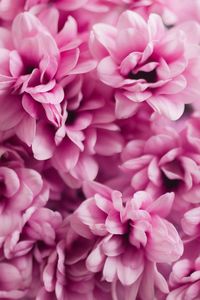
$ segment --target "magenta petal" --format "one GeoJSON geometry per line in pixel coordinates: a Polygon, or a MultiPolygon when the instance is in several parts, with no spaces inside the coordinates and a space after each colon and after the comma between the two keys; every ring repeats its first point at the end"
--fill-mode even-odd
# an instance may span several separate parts
{"type": "Polygon", "coordinates": [[[184,111],[184,103],[176,102],[176,100],[175,98],[171,98],[171,96],[168,97],[170,98],[167,98],[163,96],[157,96],[155,97],[151,97],[148,101],[152,108],[161,114],[163,114],[167,117],[172,120],[176,120],[180,118],[184,111]]]}
{"type": "Polygon", "coordinates": [[[134,249],[129,249],[122,257],[118,262],[117,265],[117,273],[120,280],[123,285],[127,285],[128,286],[134,283],[139,278],[143,271],[144,267],[144,265],[142,253],[136,252],[132,250],[134,249]]]}
{"type": "Polygon", "coordinates": [[[152,214],[160,215],[162,217],[166,217],[170,212],[171,211],[174,199],[174,193],[168,193],[161,196],[150,205],[147,210],[152,214]]]}
{"type": "Polygon", "coordinates": [[[123,238],[122,238],[119,236],[109,236],[109,237],[104,239],[102,246],[102,249],[105,254],[105,255],[115,257],[113,256],[117,256],[123,253],[125,249],[124,245],[123,244],[123,238]]]}
{"type": "Polygon", "coordinates": [[[80,152],[77,146],[72,143],[68,141],[64,141],[59,147],[57,147],[54,158],[56,163],[61,169],[61,170],[68,171],[72,169],[76,166],[77,163],[79,158],[80,152]]]}
{"type": "Polygon", "coordinates": [[[125,233],[126,229],[126,226],[121,223],[120,217],[120,213],[116,211],[110,211],[107,218],[106,219],[105,224],[108,231],[109,232],[113,234],[121,234],[125,233]]]}
{"type": "Polygon", "coordinates": [[[37,125],[36,134],[34,140],[33,139],[32,149],[35,157],[40,160],[49,159],[53,155],[55,148],[54,140],[53,137],[52,133],[51,128],[44,123],[41,123],[37,125]]]}
{"type": "Polygon", "coordinates": [[[35,136],[36,130],[36,120],[31,117],[27,115],[27,116],[23,118],[23,119],[20,123],[17,128],[17,136],[29,146],[31,146],[33,142],[35,136]]]}
{"type": "Polygon", "coordinates": [[[103,270],[103,277],[106,281],[110,282],[114,282],[115,279],[117,274],[117,270],[118,258],[116,257],[108,257],[105,262],[103,270]]]}
{"type": "Polygon", "coordinates": [[[19,124],[22,119],[24,116],[25,115],[21,107],[20,102],[20,98],[18,97],[9,95],[9,96],[6,97],[6,102],[4,98],[0,98],[0,108],[1,106],[0,113],[0,129],[3,130],[7,130],[12,128],[19,124]]]}
{"type": "Polygon", "coordinates": [[[42,24],[37,17],[32,14],[28,12],[25,12],[18,15],[15,19],[13,23],[12,30],[12,34],[16,48],[19,52],[30,60],[34,61],[38,61],[40,59],[46,54],[54,56],[58,56],[58,49],[55,41],[51,35],[42,24]]]}
{"type": "Polygon", "coordinates": [[[92,272],[97,272],[101,270],[104,264],[105,258],[105,256],[99,245],[89,254],[88,258],[87,256],[86,264],[87,268],[92,272]]]}
{"type": "Polygon", "coordinates": [[[48,92],[30,93],[35,100],[42,103],[57,104],[58,104],[63,100],[64,96],[64,92],[62,87],[61,86],[57,84],[54,88],[49,91],[48,92]]]}

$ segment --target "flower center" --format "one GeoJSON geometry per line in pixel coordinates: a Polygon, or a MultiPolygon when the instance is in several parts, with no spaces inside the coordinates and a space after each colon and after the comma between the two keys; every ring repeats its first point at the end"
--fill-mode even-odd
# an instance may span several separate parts
{"type": "Polygon", "coordinates": [[[182,116],[183,117],[187,117],[191,115],[194,111],[194,110],[191,104],[185,104],[184,112],[182,116]]]}
{"type": "Polygon", "coordinates": [[[129,80],[130,79],[136,80],[143,79],[147,82],[149,83],[153,83],[157,81],[157,76],[156,69],[153,70],[149,72],[139,71],[136,73],[130,72],[128,76],[129,80]]]}
{"type": "Polygon", "coordinates": [[[26,75],[31,74],[35,68],[36,67],[30,65],[26,67],[25,72],[26,75]]]}
{"type": "Polygon", "coordinates": [[[6,191],[6,186],[4,180],[0,180],[0,196],[3,197],[6,191]]]}
{"type": "Polygon", "coordinates": [[[68,111],[68,115],[66,120],[65,125],[73,125],[75,123],[76,117],[76,112],[74,111],[68,111]]]}
{"type": "Polygon", "coordinates": [[[163,184],[165,188],[166,192],[176,191],[179,187],[181,183],[181,180],[175,179],[169,179],[162,171],[162,178],[163,184]]]}

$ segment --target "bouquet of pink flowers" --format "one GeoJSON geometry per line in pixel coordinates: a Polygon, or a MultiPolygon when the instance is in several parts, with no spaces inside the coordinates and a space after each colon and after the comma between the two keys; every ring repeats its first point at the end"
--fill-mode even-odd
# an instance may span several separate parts
{"type": "Polygon", "coordinates": [[[0,0],[0,238],[0,299],[7,300],[200,300],[200,0],[0,0]]]}

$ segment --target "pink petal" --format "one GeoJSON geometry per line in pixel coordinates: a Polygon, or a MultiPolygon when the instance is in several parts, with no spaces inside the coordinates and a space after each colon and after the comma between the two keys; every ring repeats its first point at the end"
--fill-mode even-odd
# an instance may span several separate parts
{"type": "Polygon", "coordinates": [[[76,67],[80,53],[80,51],[77,47],[77,49],[73,49],[62,53],[61,55],[61,59],[60,63],[56,76],[57,78],[61,78],[67,75],[76,67]]]}
{"type": "Polygon", "coordinates": [[[57,147],[54,157],[56,163],[60,169],[64,171],[68,171],[72,169],[76,166],[77,163],[79,158],[80,152],[77,146],[70,142],[66,140],[66,141],[62,143],[59,147],[57,147]]]}
{"type": "Polygon", "coordinates": [[[72,171],[71,172],[72,175],[76,178],[83,180],[87,180],[91,181],[95,179],[97,175],[98,171],[98,165],[94,158],[87,155],[82,155],[79,159],[76,165],[72,171]]]}
{"type": "Polygon", "coordinates": [[[120,153],[122,151],[123,145],[123,141],[121,136],[117,133],[111,131],[111,132],[102,130],[98,130],[98,136],[97,141],[95,145],[95,150],[97,154],[108,156],[112,155],[116,153],[120,153]]]}
{"type": "Polygon", "coordinates": [[[105,225],[108,231],[113,234],[121,234],[125,233],[126,229],[126,226],[122,224],[120,217],[120,216],[119,212],[115,211],[110,211],[107,218],[106,217],[105,225]]]}
{"type": "Polygon", "coordinates": [[[120,74],[118,71],[118,67],[111,57],[107,57],[103,59],[102,59],[97,68],[97,70],[101,80],[106,84],[116,88],[116,87],[120,86],[122,82],[124,79],[120,74]]]}
{"type": "Polygon", "coordinates": [[[87,256],[86,264],[87,268],[92,272],[97,272],[101,271],[105,261],[105,256],[99,245],[89,254],[88,258],[87,256]]]}
{"type": "Polygon", "coordinates": [[[166,217],[170,212],[171,211],[174,200],[174,193],[167,193],[161,196],[155,201],[151,204],[150,205],[147,209],[150,214],[154,214],[158,215],[162,217],[166,217]]]}
{"type": "Polygon", "coordinates": [[[117,31],[115,27],[109,25],[103,24],[95,24],[93,28],[93,38],[95,38],[110,54],[115,48],[115,40],[117,35],[117,31]]]}
{"type": "Polygon", "coordinates": [[[54,56],[59,56],[58,49],[56,43],[53,38],[48,31],[40,22],[34,15],[28,12],[24,12],[17,15],[12,25],[12,34],[14,42],[16,49],[30,61],[38,61],[46,54],[54,56]]]}
{"type": "Polygon", "coordinates": [[[117,273],[117,268],[118,258],[116,257],[107,257],[104,265],[103,272],[103,276],[104,280],[106,280],[108,282],[113,282],[115,280],[117,273]]]}
{"type": "Polygon", "coordinates": [[[41,123],[37,125],[37,127],[35,137],[32,144],[32,148],[34,155],[35,158],[41,160],[49,159],[53,155],[55,148],[55,146],[52,131],[50,127],[44,123],[41,123]]]}
{"type": "Polygon", "coordinates": [[[32,93],[31,94],[33,98],[37,101],[42,103],[59,104],[64,98],[64,93],[63,89],[60,85],[56,84],[54,88],[48,92],[32,93]]]}
{"type": "Polygon", "coordinates": [[[167,98],[163,96],[152,96],[148,101],[148,102],[152,107],[155,110],[161,114],[163,114],[167,117],[172,120],[176,120],[180,118],[184,111],[184,103],[180,103],[170,96],[167,98]]]}
{"type": "Polygon", "coordinates": [[[0,115],[0,129],[3,130],[7,130],[12,128],[19,124],[22,119],[23,119],[24,115],[24,113],[22,109],[20,101],[20,97],[12,96],[10,95],[6,97],[6,102],[4,98],[0,98],[0,108],[1,106],[0,115]]]}
{"type": "Polygon", "coordinates": [[[123,253],[125,249],[124,245],[123,244],[123,238],[122,238],[118,236],[109,236],[109,237],[104,239],[102,246],[102,249],[106,256],[111,256],[109,257],[117,256],[123,253]]]}
{"type": "Polygon", "coordinates": [[[24,142],[29,146],[31,146],[33,142],[36,132],[36,120],[29,116],[27,116],[23,118],[23,119],[20,123],[17,128],[17,136],[24,142]]]}
{"type": "Polygon", "coordinates": [[[119,279],[123,285],[128,286],[134,283],[139,278],[142,273],[144,269],[143,254],[138,252],[132,251],[134,250],[130,248],[129,250],[124,253],[124,254],[119,261],[118,259],[117,268],[117,274],[119,278],[119,279]]]}
{"type": "Polygon", "coordinates": [[[132,101],[127,98],[124,94],[120,92],[116,92],[115,96],[116,104],[115,109],[116,117],[120,119],[123,118],[127,118],[135,114],[138,109],[139,105],[139,104],[132,101]]]}

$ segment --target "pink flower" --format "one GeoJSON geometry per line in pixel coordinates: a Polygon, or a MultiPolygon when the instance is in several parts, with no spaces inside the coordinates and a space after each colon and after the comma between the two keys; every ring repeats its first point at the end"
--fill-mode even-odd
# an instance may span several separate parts
{"type": "Polygon", "coordinates": [[[100,297],[107,297],[104,299],[109,299],[110,291],[108,284],[103,283],[96,286],[94,274],[87,270],[85,263],[85,258],[90,250],[93,242],[78,236],[69,228],[65,228],[65,235],[67,229],[67,237],[59,241],[55,249],[49,257],[47,262],[44,267],[42,276],[44,285],[43,289],[40,292],[37,299],[45,300],[49,297],[53,297],[50,299],[67,299],[71,300],[78,299],[94,299],[93,297],[98,300],[103,299],[100,297]]]}
{"type": "Polygon", "coordinates": [[[199,131],[197,126],[199,118],[197,117],[192,117],[184,121],[180,121],[181,124],[174,125],[172,122],[166,122],[162,119],[160,123],[154,120],[151,136],[148,138],[132,140],[133,141],[128,142],[122,153],[122,161],[121,170],[126,174],[127,184],[128,187],[132,186],[133,190],[147,189],[151,190],[153,189],[156,195],[171,191],[175,192],[175,201],[173,206],[174,220],[180,220],[176,217],[182,217],[185,212],[199,203],[199,189],[200,179],[199,160],[198,156],[199,150],[199,131]]]}
{"type": "Polygon", "coordinates": [[[95,239],[96,243],[93,249],[88,256],[86,262],[87,269],[93,272],[98,272],[102,270],[104,279],[109,282],[113,282],[118,279],[124,286],[137,285],[141,280],[141,276],[144,276],[144,272],[146,261],[152,262],[153,269],[156,263],[170,263],[177,260],[182,254],[183,250],[182,242],[174,226],[165,219],[171,209],[174,197],[172,193],[168,193],[153,201],[150,195],[142,191],[135,193],[132,199],[123,199],[121,193],[117,191],[113,191],[96,183],[93,187],[86,185],[86,191],[92,197],[83,202],[75,212],[72,218],[72,226],[79,235],[89,239],[95,239]]]}
{"type": "Polygon", "coordinates": [[[26,12],[18,15],[14,20],[12,26],[12,30],[10,38],[10,45],[9,49],[3,48],[1,50],[1,54],[3,58],[4,68],[1,72],[1,94],[3,91],[17,92],[21,94],[25,92],[29,94],[37,101],[44,103],[59,103],[64,97],[62,90],[56,83],[54,76],[57,70],[59,55],[59,51],[54,39],[46,28],[41,24],[39,20],[30,13],[26,12]],[[56,92],[54,100],[48,99],[45,100],[45,96],[50,95],[52,90],[56,92]],[[49,92],[50,94],[45,94],[49,92]]]}
{"type": "Polygon", "coordinates": [[[0,226],[0,300],[41,300],[200,300],[200,89],[200,0],[0,0],[0,226]]]}
{"type": "MultiPolygon", "coordinates": [[[[64,87],[66,94],[66,98],[61,105],[62,110],[60,115],[62,119],[60,124],[55,122],[54,126],[49,122],[38,122],[35,136],[32,147],[35,158],[41,160],[52,158],[52,163],[67,184],[74,187],[80,187],[82,180],[92,180],[96,177],[98,170],[98,166],[96,161],[93,157],[94,154],[99,154],[105,156],[110,156],[121,151],[123,144],[123,139],[119,132],[119,128],[115,123],[114,106],[107,101],[108,96],[111,94],[109,89],[102,84],[98,84],[95,80],[92,85],[89,80],[93,78],[89,76],[83,81],[81,77],[71,78],[64,87]],[[102,91],[106,94],[102,96],[102,91]]],[[[49,114],[51,117],[51,110],[49,114]]]]}
{"type": "Polygon", "coordinates": [[[0,242],[1,248],[3,245],[14,231],[19,231],[20,233],[23,226],[23,218],[26,218],[26,215],[31,208],[33,213],[37,207],[44,206],[48,199],[48,189],[46,185],[43,181],[41,175],[36,171],[32,169],[27,168],[23,165],[23,161],[15,150],[15,149],[9,151],[8,149],[2,147],[1,150],[0,175],[0,184],[1,188],[0,193],[1,198],[0,211],[0,242]]]}
{"type": "Polygon", "coordinates": [[[0,275],[0,298],[3,299],[24,299],[25,296],[28,295],[31,284],[33,279],[32,275],[33,269],[32,257],[29,255],[21,257],[12,259],[13,260],[1,260],[0,265],[1,270],[0,275]]]}
{"type": "Polygon", "coordinates": [[[179,260],[181,261],[176,262],[172,269],[172,273],[170,275],[170,284],[172,288],[171,292],[169,294],[166,299],[169,300],[183,300],[181,299],[195,300],[199,298],[200,296],[200,257],[198,257],[194,260],[191,258],[186,258],[179,260]]]}
{"type": "Polygon", "coordinates": [[[60,81],[68,76],[88,72],[96,66],[95,62],[89,58],[84,39],[78,38],[78,31],[76,22],[71,16],[66,20],[62,29],[58,33],[59,12],[54,9],[46,9],[39,14],[38,18],[28,12],[21,13],[13,20],[11,33],[8,31],[2,32],[2,40],[3,44],[0,50],[2,58],[2,67],[0,71],[0,94],[9,94],[7,97],[7,103],[2,106],[1,114],[6,116],[2,118],[2,130],[7,130],[16,126],[15,131],[20,138],[30,146],[32,144],[36,131],[36,120],[46,118],[53,123],[61,123],[61,109],[59,105],[64,98],[64,93],[62,85],[60,81]],[[44,21],[40,23],[39,17],[44,21]],[[8,111],[7,107],[11,107],[8,111]],[[11,96],[13,94],[18,96],[11,96]],[[13,107],[13,100],[15,102],[13,107]]]}
{"type": "Polygon", "coordinates": [[[4,245],[4,253],[7,258],[11,258],[25,255],[31,253],[39,263],[43,262],[44,258],[48,257],[54,248],[56,244],[57,236],[62,224],[62,218],[58,211],[55,212],[47,208],[43,207],[36,208],[30,207],[22,217],[22,228],[14,230],[7,239],[4,245]]]}
{"type": "Polygon", "coordinates": [[[147,23],[140,15],[130,11],[126,11],[120,15],[119,19],[115,27],[101,23],[94,25],[91,37],[90,47],[94,55],[99,61],[98,69],[98,74],[101,81],[115,89],[116,116],[119,118],[125,118],[134,114],[138,106],[141,102],[145,101],[155,110],[173,120],[177,119],[183,114],[184,108],[184,104],[198,101],[199,97],[199,93],[198,89],[199,83],[195,74],[200,61],[197,49],[199,42],[199,25],[195,23],[189,23],[170,30],[166,30],[159,15],[151,14],[147,23]]]}

